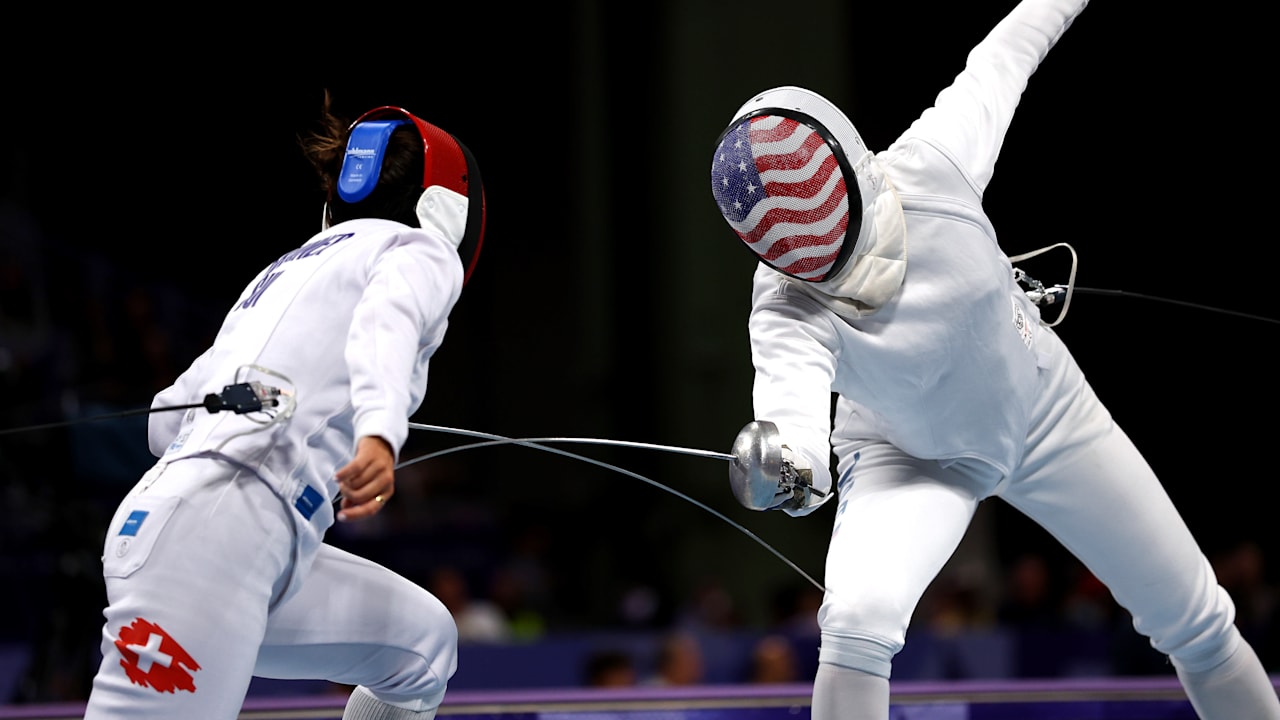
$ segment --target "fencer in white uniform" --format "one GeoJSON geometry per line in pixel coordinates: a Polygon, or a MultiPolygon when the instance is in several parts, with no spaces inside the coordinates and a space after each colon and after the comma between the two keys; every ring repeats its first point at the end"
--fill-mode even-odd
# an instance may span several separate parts
{"type": "MultiPolygon", "coordinates": [[[[428,720],[434,716],[456,666],[457,629],[448,610],[426,590],[383,567],[322,542],[326,531],[338,519],[365,517],[379,510],[394,492],[394,463],[408,433],[408,419],[424,398],[430,361],[444,339],[449,316],[479,253],[484,227],[484,196],[474,159],[455,137],[397,107],[377,108],[346,127],[325,106],[332,136],[327,156],[311,158],[333,190],[321,231],[259,272],[233,304],[211,346],[153,401],[148,444],[158,460],[121,502],[105,537],[103,561],[107,593],[101,667],[94,681],[85,719],[229,720],[238,716],[252,677],[327,680],[356,687],[342,716],[347,720],[428,720]],[[193,404],[202,406],[173,412],[162,409],[193,404]]],[[[255,232],[250,222],[233,231],[255,232]]]]}
{"type": "Polygon", "coordinates": [[[1018,282],[981,202],[1015,109],[1032,73],[1087,3],[1083,0],[1023,0],[972,49],[962,72],[888,149],[869,153],[848,117],[820,94],[796,86],[768,89],[741,106],[718,142],[710,174],[717,206],[740,239],[760,260],[753,279],[749,326],[755,418],[735,440],[732,488],[745,507],[806,515],[828,500],[838,503],[825,569],[826,596],[818,614],[822,641],[812,703],[815,720],[884,720],[888,717],[891,667],[920,596],[955,551],[981,500],[999,496],[1045,528],[1102,580],[1155,648],[1169,657],[1196,711],[1206,720],[1280,718],[1280,704],[1260,661],[1234,626],[1234,605],[1154,473],[1093,391],[1071,355],[1018,282]],[[832,489],[832,452],[838,479],[832,489]]]}

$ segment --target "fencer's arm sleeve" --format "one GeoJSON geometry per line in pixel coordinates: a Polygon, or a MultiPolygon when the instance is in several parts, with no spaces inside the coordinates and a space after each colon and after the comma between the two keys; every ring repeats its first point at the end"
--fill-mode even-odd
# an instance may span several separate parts
{"type": "Polygon", "coordinates": [[[938,145],[956,161],[976,185],[980,195],[991,181],[994,167],[1016,108],[1031,76],[1051,49],[1087,4],[1087,0],[1023,0],[968,53],[965,67],[952,84],[937,96],[934,106],[924,112],[900,140],[917,137],[938,145]]]}
{"type": "MultiPolygon", "coordinates": [[[[150,408],[164,408],[191,404],[203,400],[203,395],[198,390],[196,378],[202,377],[201,369],[215,349],[211,346],[194,361],[172,384],[155,395],[150,408]]],[[[158,410],[149,414],[148,421],[148,446],[151,453],[158,458],[162,456],[179,433],[186,411],[172,410],[158,410]]]]}
{"type": "Polygon", "coordinates": [[[762,267],[756,274],[751,312],[748,323],[752,359],[755,371],[752,391],[755,419],[770,421],[777,425],[780,439],[813,474],[813,487],[821,492],[812,494],[809,506],[784,510],[791,515],[807,515],[831,497],[830,446],[832,387],[840,346],[832,314],[812,299],[800,293],[777,273],[762,267]]]}
{"type": "Polygon", "coordinates": [[[344,355],[350,375],[355,439],[372,435],[387,439],[397,458],[408,434],[408,418],[417,408],[425,391],[426,377],[418,373],[443,342],[449,315],[459,296],[462,284],[462,265],[455,250],[440,234],[416,230],[401,232],[384,251],[371,257],[366,288],[355,308],[344,355]]]}

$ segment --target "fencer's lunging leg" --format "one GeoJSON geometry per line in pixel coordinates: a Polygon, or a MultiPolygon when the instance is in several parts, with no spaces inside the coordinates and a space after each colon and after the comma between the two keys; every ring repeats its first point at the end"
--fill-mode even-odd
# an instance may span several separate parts
{"type": "Polygon", "coordinates": [[[889,680],[872,674],[827,663],[820,663],[816,675],[813,695],[812,720],[885,720],[890,695],[889,680]]]}
{"type": "Polygon", "coordinates": [[[1172,662],[1192,704],[1201,720],[1233,720],[1241,718],[1241,708],[1259,708],[1268,714],[1258,720],[1280,720],[1280,699],[1251,646],[1241,638],[1236,650],[1227,660],[1212,668],[1193,671],[1175,657],[1172,662]]]}
{"type": "Polygon", "coordinates": [[[356,688],[348,702],[344,720],[431,720],[443,698],[457,661],[457,627],[443,603],[417,584],[373,562],[329,545],[321,545],[303,584],[273,612],[264,641],[259,648],[255,675],[273,678],[321,678],[356,688]]]}
{"type": "MultiPolygon", "coordinates": [[[[1169,656],[1188,695],[1202,720],[1280,719],[1280,702],[1256,654],[1243,640],[1234,624],[1236,611],[1231,597],[1219,584],[1213,568],[1155,474],[1122,429],[1113,424],[1097,442],[1064,452],[1030,454],[1024,464],[1030,471],[1022,481],[1010,485],[1003,497],[1055,536],[1110,589],[1116,601],[1132,614],[1135,629],[1151,640],[1152,648],[1169,656]]],[[[1064,442],[1048,442],[1046,447],[1068,447],[1064,442]]],[[[1081,401],[1072,408],[1087,408],[1089,404],[1081,401]]]]}
{"type": "Polygon", "coordinates": [[[826,591],[818,616],[821,633],[818,675],[814,684],[814,720],[852,719],[885,720],[889,713],[889,685],[893,659],[903,646],[910,616],[923,593],[958,546],[977,507],[981,488],[989,479],[960,462],[945,468],[937,463],[913,458],[887,444],[862,444],[854,461],[842,468],[838,506],[826,563],[826,591]]]}
{"type": "Polygon", "coordinates": [[[436,699],[433,706],[429,710],[417,711],[408,709],[392,703],[380,700],[370,691],[359,685],[352,693],[343,713],[342,720],[432,720],[436,715],[439,703],[443,696],[443,692],[440,693],[441,697],[436,699]]]}

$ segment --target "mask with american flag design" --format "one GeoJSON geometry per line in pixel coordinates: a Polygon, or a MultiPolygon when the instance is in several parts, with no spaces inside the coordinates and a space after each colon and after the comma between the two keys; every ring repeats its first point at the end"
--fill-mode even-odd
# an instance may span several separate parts
{"type": "Polygon", "coordinates": [[[870,154],[848,118],[826,99],[804,88],[779,87],[761,94],[744,105],[718,140],[711,168],[712,193],[724,218],[750,251],[769,267],[799,280],[815,283],[832,278],[852,257],[865,212],[874,198],[874,183],[858,171],[870,154]]]}

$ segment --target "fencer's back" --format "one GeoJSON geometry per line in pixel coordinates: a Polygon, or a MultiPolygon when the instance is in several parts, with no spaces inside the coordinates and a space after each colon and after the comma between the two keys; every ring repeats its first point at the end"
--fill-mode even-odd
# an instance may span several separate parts
{"type": "Polygon", "coordinates": [[[175,437],[164,458],[171,461],[186,455],[218,453],[256,470],[289,496],[301,482],[325,491],[330,499],[337,494],[332,472],[350,458],[360,415],[385,415],[393,446],[399,447],[407,430],[405,419],[419,406],[425,391],[428,359],[443,340],[448,314],[460,293],[462,268],[455,249],[439,235],[386,220],[364,219],[343,222],[317,235],[260,271],[232,305],[211,348],[161,395],[202,397],[238,380],[256,380],[289,390],[297,400],[290,419],[265,429],[253,416],[197,411],[186,413],[178,430],[153,426],[152,435],[175,437]],[[254,367],[270,371],[273,375],[255,374],[254,367]]]}

